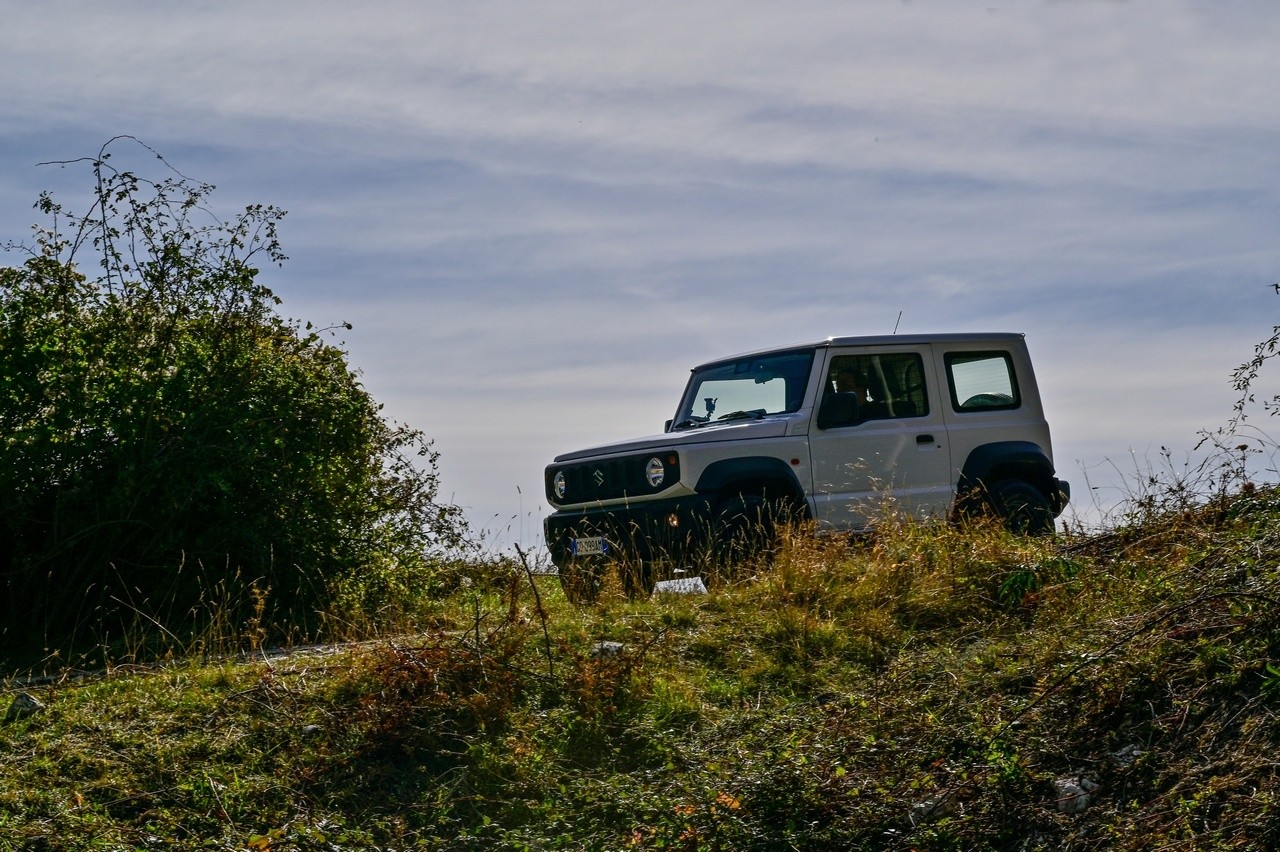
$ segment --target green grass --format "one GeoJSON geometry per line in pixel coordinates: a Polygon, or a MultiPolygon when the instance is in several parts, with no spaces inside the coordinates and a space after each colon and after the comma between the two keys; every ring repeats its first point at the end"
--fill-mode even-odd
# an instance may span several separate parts
{"type": "Polygon", "coordinates": [[[611,582],[594,608],[569,607],[551,577],[531,580],[511,561],[486,564],[430,613],[431,632],[336,651],[204,666],[192,660],[28,687],[46,708],[28,719],[0,725],[0,849],[1206,849],[1266,849],[1280,845],[1280,493],[1263,489],[1225,502],[1145,516],[1100,535],[1018,540],[997,530],[889,523],[870,539],[850,542],[795,536],[776,561],[713,583],[711,595],[632,602],[611,582]],[[1067,815],[1056,806],[1055,779],[1080,776],[1100,785],[1086,811],[1067,815]],[[624,643],[615,657],[591,653],[602,639],[624,643]]]}

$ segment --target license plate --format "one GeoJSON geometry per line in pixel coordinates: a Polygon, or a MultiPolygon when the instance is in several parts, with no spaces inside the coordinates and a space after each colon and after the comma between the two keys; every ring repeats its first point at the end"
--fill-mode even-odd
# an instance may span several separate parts
{"type": "Polygon", "coordinates": [[[602,537],[586,537],[582,538],[571,538],[570,543],[570,550],[573,555],[582,556],[603,555],[608,553],[607,541],[602,537]]]}

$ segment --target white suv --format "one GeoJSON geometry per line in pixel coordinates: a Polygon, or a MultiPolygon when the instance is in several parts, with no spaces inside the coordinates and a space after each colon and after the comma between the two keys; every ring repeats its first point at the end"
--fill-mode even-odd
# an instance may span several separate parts
{"type": "Polygon", "coordinates": [[[784,516],[811,518],[820,530],[866,529],[890,499],[895,510],[920,518],[953,518],[973,508],[996,512],[1014,531],[1049,534],[1069,498],[1069,485],[1056,478],[1048,428],[1023,334],[991,333],[829,338],[820,342],[759,351],[713,361],[695,368],[673,419],[662,434],[559,455],[545,471],[546,497],[556,510],[544,520],[546,540],[567,592],[574,598],[591,597],[604,563],[618,560],[641,569],[628,575],[643,588],[653,581],[652,565],[661,562],[686,568],[709,555],[732,555],[732,545],[746,529],[759,531],[784,516]]]}

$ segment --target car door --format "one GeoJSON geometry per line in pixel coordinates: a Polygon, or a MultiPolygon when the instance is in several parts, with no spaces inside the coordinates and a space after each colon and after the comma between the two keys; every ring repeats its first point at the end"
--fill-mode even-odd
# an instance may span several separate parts
{"type": "Polygon", "coordinates": [[[915,518],[942,517],[948,511],[953,493],[943,414],[932,355],[928,345],[833,348],[827,352],[817,414],[809,431],[815,518],[822,529],[859,529],[868,525],[888,505],[915,518]]]}

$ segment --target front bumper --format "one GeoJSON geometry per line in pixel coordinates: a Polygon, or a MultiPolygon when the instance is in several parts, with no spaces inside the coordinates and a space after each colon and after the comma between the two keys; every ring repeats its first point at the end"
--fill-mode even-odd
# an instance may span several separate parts
{"type": "Polygon", "coordinates": [[[557,511],[544,519],[544,533],[553,563],[561,569],[581,559],[599,559],[599,557],[578,557],[573,554],[572,542],[574,538],[603,537],[608,545],[608,559],[648,563],[659,560],[683,562],[705,552],[710,540],[712,505],[710,498],[700,495],[654,500],[620,506],[600,507],[557,511]]]}

